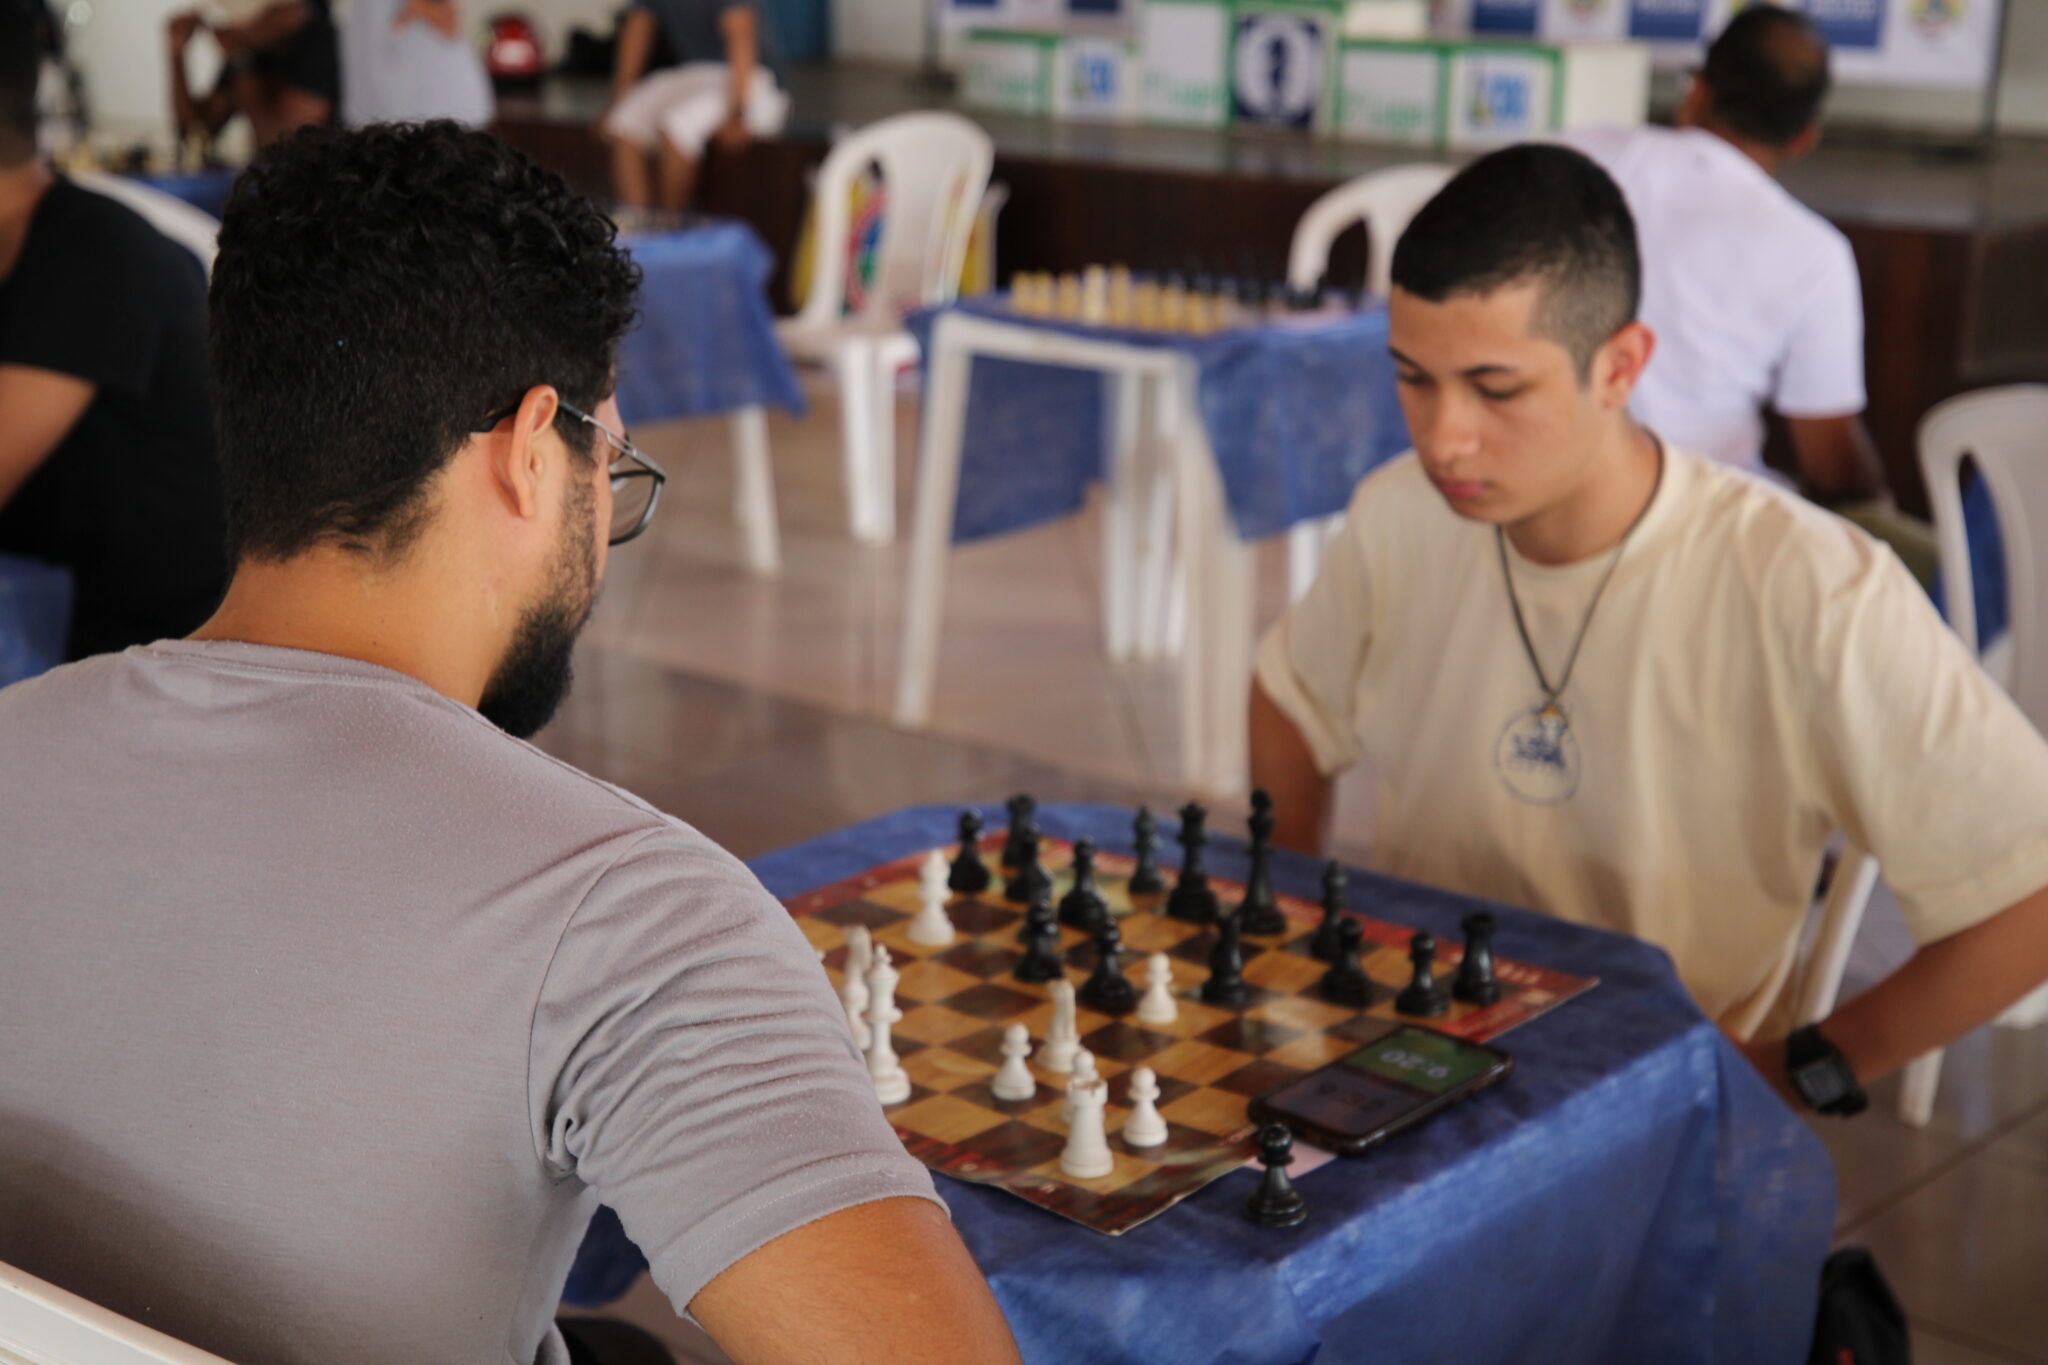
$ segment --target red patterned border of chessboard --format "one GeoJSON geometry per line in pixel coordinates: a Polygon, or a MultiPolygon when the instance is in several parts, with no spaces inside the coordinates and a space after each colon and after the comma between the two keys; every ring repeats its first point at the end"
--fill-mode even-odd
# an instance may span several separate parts
{"type": "MultiPolygon", "coordinates": [[[[959,935],[949,948],[912,945],[905,930],[917,907],[918,853],[786,901],[837,984],[844,962],[844,929],[862,923],[888,948],[900,972],[893,1042],[912,1081],[912,1095],[888,1112],[905,1147],[934,1171],[1004,1190],[1111,1236],[1129,1230],[1240,1165],[1251,1153],[1248,1103],[1383,1035],[1401,1019],[1390,1003],[1412,971],[1406,949],[1413,931],[1362,916],[1365,966],[1380,990],[1365,1011],[1324,1001],[1315,991],[1325,967],[1307,951],[1321,908],[1297,897],[1277,898],[1293,927],[1285,936],[1243,938],[1251,1000],[1237,1011],[1205,1005],[1197,997],[1214,931],[1157,914],[1164,895],[1128,896],[1129,857],[1097,855],[1097,883],[1118,919],[1132,967],[1155,951],[1169,955],[1180,1014],[1174,1024],[1155,1027],[1079,1009],[1078,1028],[1110,1088],[1108,1126],[1116,1167],[1108,1177],[1077,1181],[1058,1169],[1066,1128],[1059,1115],[1065,1079],[1033,1067],[1041,1089],[1032,1101],[999,1101],[990,1089],[1005,1025],[1021,1020],[1037,1042],[1053,1012],[1046,986],[1017,982],[1009,972],[1023,952],[1015,940],[1024,909],[1002,900],[999,835],[983,842],[996,884],[978,896],[953,895],[947,908],[959,935]],[[1129,1073],[1140,1064],[1155,1070],[1169,1139],[1158,1148],[1130,1148],[1116,1135],[1129,1107],[1129,1073]]],[[[1595,980],[1499,959],[1503,999],[1483,1009],[1454,1002],[1449,1013],[1423,1022],[1458,1037],[1485,1042],[1595,986],[1595,980]]],[[[1061,929],[1062,949],[1076,984],[1095,965],[1093,943],[1077,929],[1061,929]]],[[[1055,880],[1055,901],[1071,884],[1071,846],[1047,839],[1042,860],[1055,880]]],[[[1455,971],[1460,945],[1444,943],[1435,964],[1440,977],[1455,971]]],[[[1241,884],[1209,879],[1226,907],[1243,897],[1241,884]]]]}

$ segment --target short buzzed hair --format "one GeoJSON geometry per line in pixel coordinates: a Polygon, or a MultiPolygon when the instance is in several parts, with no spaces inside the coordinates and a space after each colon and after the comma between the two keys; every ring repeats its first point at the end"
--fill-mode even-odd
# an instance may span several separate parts
{"type": "Polygon", "coordinates": [[[43,41],[41,0],[0,0],[0,167],[14,167],[33,159],[37,153],[37,120],[36,95],[43,41]]]}
{"type": "Polygon", "coordinates": [[[1583,380],[1599,347],[1636,317],[1641,292],[1641,271],[1634,220],[1617,185],[1597,164],[1576,151],[1549,144],[1523,144],[1497,151],[1469,165],[1417,214],[1397,244],[1392,261],[1393,287],[1436,304],[1460,295],[1481,295],[1524,282],[1538,283],[1544,291],[1535,317],[1536,328],[1571,352],[1583,380]]]}
{"type": "Polygon", "coordinates": [[[1713,116],[1735,134],[1774,148],[1782,148],[1813,126],[1830,85],[1829,47],[1807,15],[1772,4],[1757,4],[1737,14],[1723,29],[1709,49],[1700,77],[1709,92],[1713,116]]]}

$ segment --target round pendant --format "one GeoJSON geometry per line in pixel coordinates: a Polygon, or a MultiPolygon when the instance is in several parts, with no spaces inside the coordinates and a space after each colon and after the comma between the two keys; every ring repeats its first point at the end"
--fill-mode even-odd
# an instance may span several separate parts
{"type": "Polygon", "coordinates": [[[1498,735],[1494,757],[1496,770],[1507,790],[1516,798],[1529,804],[1552,805],[1566,801],[1576,792],[1581,772],[1580,751],[1566,711],[1557,701],[1547,700],[1512,713],[1498,735]]]}

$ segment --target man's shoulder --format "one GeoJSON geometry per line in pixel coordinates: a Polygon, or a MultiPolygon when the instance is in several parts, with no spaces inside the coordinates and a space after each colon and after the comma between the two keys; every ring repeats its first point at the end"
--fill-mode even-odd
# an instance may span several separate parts
{"type": "Polygon", "coordinates": [[[1829,598],[1888,578],[1891,550],[1859,528],[1768,478],[1700,456],[1674,451],[1674,458],[1685,461],[1689,479],[1687,537],[1694,550],[1744,585],[1768,611],[1802,617],[1821,610],[1829,598]]]}

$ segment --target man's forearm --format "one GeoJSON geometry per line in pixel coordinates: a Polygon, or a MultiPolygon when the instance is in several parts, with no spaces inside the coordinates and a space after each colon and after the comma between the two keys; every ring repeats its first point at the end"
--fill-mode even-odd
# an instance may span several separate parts
{"type": "Polygon", "coordinates": [[[728,121],[744,120],[753,73],[758,65],[758,41],[756,21],[751,10],[735,9],[728,12],[725,18],[725,32],[730,80],[728,99],[728,121]]]}
{"type": "Polygon", "coordinates": [[[1254,678],[1250,706],[1250,766],[1254,786],[1265,790],[1274,799],[1276,845],[1309,854],[1323,854],[1329,846],[1333,783],[1321,773],[1308,746],[1298,730],[1254,678]]]}
{"type": "Polygon", "coordinates": [[[1837,1009],[1821,1026],[1822,1033],[1844,1054],[1859,1080],[1867,1085],[1990,1020],[2048,979],[2048,886],[1981,924],[1923,947],[1890,976],[1837,1009]]]}
{"type": "Polygon", "coordinates": [[[632,10],[624,17],[620,25],[613,80],[613,96],[615,100],[628,92],[646,72],[652,53],[656,30],[656,20],[650,12],[643,10],[632,10]]]}

